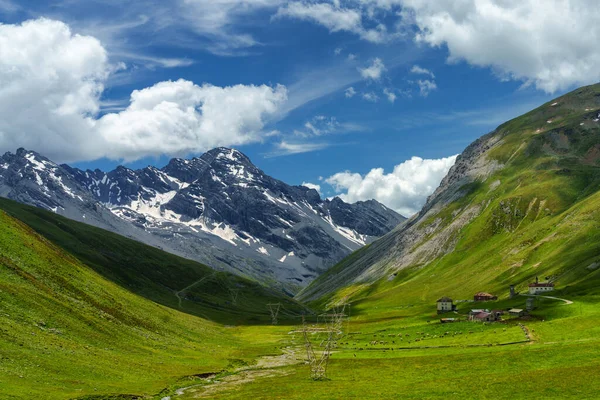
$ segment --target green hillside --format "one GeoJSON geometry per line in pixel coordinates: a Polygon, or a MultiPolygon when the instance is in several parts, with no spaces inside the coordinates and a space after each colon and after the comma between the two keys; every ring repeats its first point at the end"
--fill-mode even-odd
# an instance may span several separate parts
{"type": "Polygon", "coordinates": [[[281,301],[290,308],[294,305],[263,291],[259,285],[221,273],[189,293],[180,312],[177,302],[166,298],[172,288],[159,289],[159,283],[168,282],[183,288],[189,283],[176,274],[192,280],[212,273],[205,267],[96,229],[57,217],[46,212],[2,200],[2,208],[23,218],[67,248],[73,249],[77,257],[43,237],[21,222],[0,210],[0,399],[62,399],[96,395],[117,394],[156,395],[185,376],[223,370],[233,363],[250,362],[258,355],[272,351],[273,340],[269,335],[259,338],[251,334],[268,320],[265,304],[270,301],[281,301]],[[191,314],[205,315],[232,323],[254,321],[260,324],[257,328],[228,327],[191,314]],[[235,284],[240,290],[237,306],[233,306],[225,283],[235,284]],[[136,270],[140,274],[138,284],[129,284],[126,279],[134,279],[136,270]],[[147,298],[151,298],[172,307],[157,304],[147,298]]]}
{"type": "Polygon", "coordinates": [[[557,283],[558,294],[593,295],[600,293],[600,127],[598,120],[600,106],[600,84],[576,90],[502,125],[484,139],[493,143],[483,154],[469,160],[472,165],[495,165],[491,174],[456,187],[449,186],[445,191],[461,193],[442,207],[434,205],[409,221],[412,226],[407,229],[401,227],[380,240],[350,256],[312,284],[304,293],[329,292],[321,302],[327,301],[331,296],[341,298],[345,296],[371,304],[393,303],[399,300],[411,302],[431,302],[443,295],[466,300],[479,291],[493,292],[503,297],[507,297],[509,285],[513,284],[522,292],[537,275],[541,279],[550,278],[557,283]],[[409,248],[402,242],[408,235],[419,238],[409,248]],[[345,280],[335,280],[336,276],[344,276],[345,280]]]}
{"type": "Polygon", "coordinates": [[[98,228],[70,220],[50,212],[0,198],[0,209],[25,223],[47,239],[64,249],[83,263],[104,277],[128,290],[161,304],[186,312],[222,323],[241,324],[250,322],[259,323],[269,321],[266,303],[283,302],[285,307],[292,314],[297,314],[303,308],[282,294],[252,281],[229,273],[219,272],[197,262],[185,259],[98,228]]]}

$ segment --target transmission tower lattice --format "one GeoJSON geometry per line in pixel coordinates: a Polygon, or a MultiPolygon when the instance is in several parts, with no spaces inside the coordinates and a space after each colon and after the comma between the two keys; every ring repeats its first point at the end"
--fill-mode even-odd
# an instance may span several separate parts
{"type": "Polygon", "coordinates": [[[272,323],[273,325],[277,325],[278,321],[278,315],[281,308],[281,303],[269,303],[271,304],[267,304],[267,306],[270,312],[272,323]]]}
{"type": "Polygon", "coordinates": [[[236,306],[240,290],[238,289],[234,289],[230,288],[229,290],[232,302],[233,305],[236,306]]]}
{"type": "Polygon", "coordinates": [[[318,316],[324,320],[325,327],[322,328],[314,326],[309,328],[303,315],[302,319],[303,329],[302,329],[308,361],[310,368],[310,375],[313,380],[327,380],[327,369],[332,350],[337,339],[343,335],[343,320],[349,316],[345,312],[348,305],[344,303],[335,307],[327,313],[318,316]],[[313,345],[313,335],[320,342],[318,346],[313,345]],[[315,346],[321,348],[320,352],[315,350],[315,346]]]}

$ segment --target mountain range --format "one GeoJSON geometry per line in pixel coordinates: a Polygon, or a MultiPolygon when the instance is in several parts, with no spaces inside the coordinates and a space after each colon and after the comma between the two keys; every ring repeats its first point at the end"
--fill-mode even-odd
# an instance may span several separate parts
{"type": "Polygon", "coordinates": [[[217,148],[193,159],[174,158],[163,168],[150,167],[134,170],[121,166],[110,172],[83,170],[55,163],[38,153],[20,148],[14,153],[7,153],[0,157],[0,196],[49,210],[72,219],[109,230],[184,257],[199,261],[212,267],[255,279],[265,284],[282,288],[292,295],[348,254],[387,233],[406,219],[374,200],[349,204],[338,198],[322,200],[317,191],[303,186],[291,186],[267,175],[253,164],[247,156],[234,149],[217,148]]]}

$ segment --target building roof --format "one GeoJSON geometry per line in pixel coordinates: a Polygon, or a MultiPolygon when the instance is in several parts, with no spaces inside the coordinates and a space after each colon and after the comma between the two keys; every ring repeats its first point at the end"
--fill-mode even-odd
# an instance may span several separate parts
{"type": "Polygon", "coordinates": [[[475,315],[474,314],[474,318],[481,319],[485,319],[491,315],[491,313],[487,312],[482,312],[475,315]]]}
{"type": "Polygon", "coordinates": [[[484,297],[495,297],[495,296],[489,293],[485,292],[480,292],[475,295],[475,296],[484,297]]]}
{"type": "Polygon", "coordinates": [[[512,308],[514,309],[511,309],[510,308],[509,313],[519,313],[525,311],[522,309],[518,309],[512,308]]]}
{"type": "Polygon", "coordinates": [[[529,287],[554,287],[555,285],[554,283],[548,282],[546,283],[531,283],[530,282],[529,287]]]}
{"type": "Polygon", "coordinates": [[[446,296],[443,297],[437,300],[438,304],[440,302],[450,302],[454,301],[450,298],[446,296]]]}

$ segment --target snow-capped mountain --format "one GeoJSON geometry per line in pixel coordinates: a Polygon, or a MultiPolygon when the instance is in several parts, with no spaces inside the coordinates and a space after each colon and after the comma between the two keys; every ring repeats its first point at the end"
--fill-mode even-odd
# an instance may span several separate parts
{"type": "Polygon", "coordinates": [[[99,226],[181,255],[203,262],[217,269],[226,269],[270,283],[278,283],[291,291],[303,286],[352,251],[388,232],[405,219],[376,201],[348,204],[339,199],[322,200],[316,190],[301,186],[290,186],[265,174],[238,150],[218,148],[192,159],[173,159],[162,169],[149,167],[135,171],[121,166],[110,172],[83,170],[56,164],[35,152],[19,149],[15,154],[7,153],[0,158],[0,195],[25,203],[48,209],[73,219],[99,226]]]}

